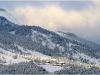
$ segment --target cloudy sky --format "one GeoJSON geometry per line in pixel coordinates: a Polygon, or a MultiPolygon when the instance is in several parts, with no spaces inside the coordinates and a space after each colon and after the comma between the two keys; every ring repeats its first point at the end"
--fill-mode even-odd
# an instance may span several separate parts
{"type": "Polygon", "coordinates": [[[49,1],[44,0],[40,1],[27,1],[29,0],[21,1],[5,1],[1,0],[0,3],[0,8],[4,8],[5,9],[15,17],[21,24],[30,25],[34,25],[39,26],[45,28],[49,30],[56,31],[70,32],[75,34],[81,37],[94,42],[100,44],[100,1],[95,1],[91,0],[86,1],[82,0],[84,1],[63,1],[57,0],[53,1],[47,0],[49,1]]]}

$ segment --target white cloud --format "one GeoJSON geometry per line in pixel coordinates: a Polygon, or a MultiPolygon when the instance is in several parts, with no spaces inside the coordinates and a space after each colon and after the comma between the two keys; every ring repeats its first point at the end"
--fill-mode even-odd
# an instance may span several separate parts
{"type": "Polygon", "coordinates": [[[85,20],[81,13],[82,12],[72,11],[68,11],[63,9],[58,5],[50,5],[52,6],[48,5],[47,6],[40,8],[42,7],[35,7],[28,5],[24,7],[17,7],[15,10],[15,14],[17,14],[17,18],[21,21],[19,22],[30,25],[36,25],[44,27],[51,30],[57,30],[57,27],[61,26],[72,27],[72,28],[75,27],[81,27],[85,25],[86,25],[85,20]]]}
{"type": "Polygon", "coordinates": [[[93,5],[91,5],[85,9],[81,10],[82,11],[74,10],[66,10],[60,7],[58,3],[54,5],[55,4],[45,4],[45,5],[41,7],[39,5],[39,7],[28,5],[16,7],[15,11],[13,12],[17,18],[20,22],[20,23],[24,24],[33,25],[40,26],[47,29],[57,31],[55,30],[62,29],[67,29],[77,34],[81,35],[85,37],[91,37],[97,35],[97,36],[100,35],[100,34],[97,33],[100,33],[99,22],[100,24],[100,2],[96,1],[95,0],[93,5]]]}

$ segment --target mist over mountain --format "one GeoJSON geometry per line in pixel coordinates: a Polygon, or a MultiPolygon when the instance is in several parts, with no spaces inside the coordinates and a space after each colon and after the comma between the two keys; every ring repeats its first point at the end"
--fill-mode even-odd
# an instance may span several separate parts
{"type": "Polygon", "coordinates": [[[5,9],[0,8],[0,16],[3,16],[4,17],[13,23],[18,24],[20,24],[14,16],[6,11],[5,9]]]}
{"type": "Polygon", "coordinates": [[[54,32],[37,26],[19,25],[19,24],[15,18],[4,9],[1,9],[0,7],[0,63],[2,68],[0,69],[0,73],[5,74],[18,74],[16,73],[23,74],[31,74],[36,73],[36,75],[39,71],[39,74],[54,73],[59,74],[60,72],[62,73],[79,74],[79,73],[84,74],[88,73],[89,74],[99,73],[100,71],[100,45],[84,39],[84,38],[78,36],[72,33],[68,33],[60,31],[54,32]],[[78,69],[74,71],[75,68],[77,68],[78,69]],[[47,68],[50,67],[49,69],[47,68]],[[53,71],[52,69],[53,67],[53,71]],[[19,67],[21,68],[18,68],[19,67]],[[83,72],[84,71],[86,72],[83,72]]]}

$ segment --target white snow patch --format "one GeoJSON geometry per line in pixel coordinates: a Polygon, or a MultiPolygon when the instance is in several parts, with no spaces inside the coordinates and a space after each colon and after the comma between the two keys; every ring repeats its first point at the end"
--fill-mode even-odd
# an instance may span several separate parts
{"type": "Polygon", "coordinates": [[[63,51],[64,51],[64,47],[62,46],[60,46],[59,49],[63,51]]]}
{"type": "Polygon", "coordinates": [[[57,31],[55,33],[63,37],[65,37],[65,34],[61,32],[57,31]]]}
{"type": "Polygon", "coordinates": [[[46,42],[44,41],[42,41],[42,45],[45,46],[46,46],[46,42]]]}
{"type": "Polygon", "coordinates": [[[48,71],[51,72],[57,71],[63,69],[63,67],[58,66],[54,66],[49,64],[47,65],[39,65],[41,66],[48,71]]]}
{"type": "Polygon", "coordinates": [[[12,31],[12,32],[9,33],[11,34],[15,34],[16,31],[12,31]]]}
{"type": "Polygon", "coordinates": [[[28,59],[20,58],[19,57],[15,59],[11,56],[7,55],[0,54],[5,58],[6,62],[5,64],[7,64],[5,65],[16,63],[24,62],[28,62],[29,60],[28,59]]]}
{"type": "Polygon", "coordinates": [[[3,50],[5,49],[0,48],[0,52],[1,51],[4,53],[2,54],[11,55],[15,55],[15,54],[9,51],[3,50]]]}
{"type": "Polygon", "coordinates": [[[18,47],[18,50],[19,48],[22,52],[27,53],[28,53],[24,48],[18,45],[14,45],[18,47]]]}
{"type": "Polygon", "coordinates": [[[22,58],[16,58],[18,59],[13,59],[12,58],[11,63],[15,63],[24,62],[29,62],[30,60],[22,58]]]}
{"type": "Polygon", "coordinates": [[[68,44],[70,48],[73,44],[71,43],[70,43],[68,44]]]}
{"type": "Polygon", "coordinates": [[[9,51],[3,50],[5,49],[0,48],[0,52],[1,51],[4,53],[0,53],[0,59],[5,60],[6,61],[5,65],[12,64],[13,63],[17,63],[25,61],[25,62],[28,61],[30,60],[28,60],[23,58],[19,58],[19,57],[15,59],[13,58],[14,54],[15,56],[16,54],[9,51]]]}

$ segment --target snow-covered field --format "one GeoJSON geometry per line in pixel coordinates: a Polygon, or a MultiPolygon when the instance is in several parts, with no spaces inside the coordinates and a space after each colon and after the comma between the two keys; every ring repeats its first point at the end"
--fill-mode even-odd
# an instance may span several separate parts
{"type": "Polygon", "coordinates": [[[49,64],[47,65],[39,65],[41,66],[48,71],[51,72],[57,71],[63,69],[63,67],[58,66],[54,66],[49,64]]]}
{"type": "Polygon", "coordinates": [[[3,50],[5,49],[0,48],[1,53],[0,54],[0,59],[7,62],[5,63],[6,65],[14,63],[24,62],[28,62],[29,60],[22,58],[17,57],[16,59],[13,58],[14,54],[15,56],[16,54],[9,51],[3,50]]]}
{"type": "MultiPolygon", "coordinates": [[[[5,49],[0,48],[1,53],[0,54],[0,58],[1,60],[5,60],[7,62],[2,64],[4,64],[7,65],[15,63],[26,62],[30,61],[30,60],[23,58],[18,57],[15,59],[12,57],[15,55],[17,55],[9,50],[10,51],[3,50],[5,49]]],[[[63,69],[63,67],[58,66],[54,66],[50,64],[45,64],[47,65],[38,65],[36,66],[40,66],[47,70],[47,71],[52,72],[57,71],[63,69]]],[[[24,48],[20,46],[18,46],[19,49],[24,52],[29,53],[32,55],[40,56],[42,60],[42,57],[47,57],[46,58],[46,59],[50,57],[50,56],[45,55],[36,51],[35,51],[28,50],[24,51],[24,48]]],[[[45,58],[43,58],[43,59],[44,59],[45,58]]]]}

